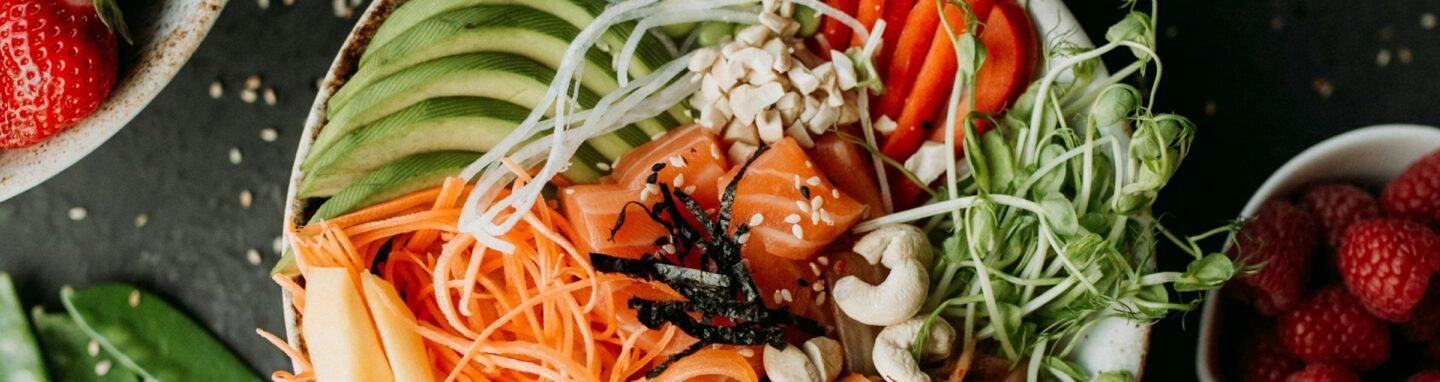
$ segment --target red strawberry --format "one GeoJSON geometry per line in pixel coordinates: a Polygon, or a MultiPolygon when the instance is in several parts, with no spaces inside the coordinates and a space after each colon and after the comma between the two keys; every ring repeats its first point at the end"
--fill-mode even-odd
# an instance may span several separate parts
{"type": "Polygon", "coordinates": [[[1399,176],[1387,185],[1381,196],[1382,205],[1393,216],[1421,221],[1432,225],[1440,224],[1440,149],[1413,163],[1399,176]]]}
{"type": "Polygon", "coordinates": [[[1297,303],[1303,295],[1310,276],[1319,233],[1315,218],[1308,212],[1287,201],[1276,199],[1264,204],[1252,221],[1245,223],[1236,236],[1236,244],[1229,253],[1230,257],[1242,259],[1250,264],[1264,264],[1257,273],[1240,278],[1236,287],[1241,300],[1249,301],[1261,313],[1268,316],[1284,312],[1297,303]]]}
{"type": "Polygon", "coordinates": [[[1273,325],[1261,324],[1263,326],[1256,327],[1248,337],[1242,342],[1244,346],[1239,349],[1240,357],[1237,362],[1241,382],[1275,382],[1284,381],[1287,375],[1304,367],[1304,361],[1291,354],[1279,340],[1275,333],[1273,325]]]}
{"type": "Polygon", "coordinates": [[[1413,375],[1407,379],[1407,382],[1440,382],[1440,370],[1427,370],[1413,375]]]}
{"type": "Polygon", "coordinates": [[[109,94],[116,80],[118,71],[116,37],[106,25],[114,25],[122,35],[126,33],[117,7],[111,1],[73,0],[0,0],[0,125],[0,149],[28,146],[73,125],[93,112],[109,94]]]}
{"type": "Polygon", "coordinates": [[[1386,323],[1370,315],[1345,289],[1338,286],[1331,286],[1318,291],[1280,318],[1277,335],[1290,351],[1308,362],[1333,362],[1359,370],[1370,370],[1385,362],[1389,357],[1389,329],[1386,323]]]}
{"type": "Polygon", "coordinates": [[[1359,382],[1360,380],[1356,374],[1345,367],[1334,364],[1326,363],[1312,363],[1301,370],[1291,374],[1286,378],[1286,382],[1359,382]]]}
{"type": "Polygon", "coordinates": [[[1440,239],[1426,227],[1418,223],[1394,219],[1378,219],[1357,222],[1348,229],[1341,250],[1337,255],[1337,264],[1347,287],[1373,315],[1395,322],[1404,322],[1410,319],[1414,308],[1423,297],[1435,264],[1440,264],[1440,239]]]}
{"type": "Polygon", "coordinates": [[[1324,230],[1328,247],[1333,251],[1339,249],[1346,227],[1357,221],[1380,217],[1381,211],[1379,204],[1369,192],[1350,184],[1340,183],[1328,183],[1310,186],[1300,197],[1299,204],[1313,213],[1318,218],[1324,230]]]}

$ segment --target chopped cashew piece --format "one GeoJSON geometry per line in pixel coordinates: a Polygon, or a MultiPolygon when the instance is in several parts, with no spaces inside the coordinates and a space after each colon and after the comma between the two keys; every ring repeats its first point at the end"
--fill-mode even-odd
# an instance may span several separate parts
{"type": "Polygon", "coordinates": [[[887,115],[881,115],[874,125],[874,128],[884,136],[890,136],[898,127],[898,123],[887,115]]]}
{"type": "MultiPolygon", "coordinates": [[[[911,352],[916,337],[924,325],[925,319],[921,317],[916,317],[895,325],[889,326],[882,330],[876,339],[872,354],[872,360],[877,371],[885,380],[899,382],[924,382],[932,379],[919,368],[919,361],[914,358],[911,352]]],[[[943,319],[937,319],[931,324],[922,354],[929,358],[944,358],[950,355],[956,336],[954,328],[943,319]]]]}
{"type": "Polygon", "coordinates": [[[847,276],[837,281],[831,289],[835,303],[846,315],[859,322],[875,326],[886,326],[900,323],[918,313],[925,299],[929,282],[927,267],[931,260],[931,248],[923,232],[917,227],[904,224],[895,224],[880,228],[865,235],[853,246],[853,251],[866,259],[871,265],[879,263],[890,269],[888,277],[879,285],[872,285],[854,276],[847,276]],[[883,305],[886,309],[875,309],[883,305]]]}
{"type": "Polygon", "coordinates": [[[921,183],[929,184],[943,174],[947,167],[946,162],[948,147],[944,143],[931,141],[926,141],[922,145],[912,156],[905,161],[904,168],[916,176],[921,183]]]}
{"type": "Polygon", "coordinates": [[[843,367],[844,355],[842,346],[837,340],[822,336],[812,338],[803,345],[803,349],[809,360],[819,372],[820,380],[824,382],[834,381],[844,371],[843,367]]]}
{"type": "Polygon", "coordinates": [[[797,346],[786,346],[784,350],[778,349],[772,346],[766,345],[763,355],[763,363],[767,377],[773,382],[829,382],[821,380],[819,371],[811,362],[807,355],[797,346]]]}

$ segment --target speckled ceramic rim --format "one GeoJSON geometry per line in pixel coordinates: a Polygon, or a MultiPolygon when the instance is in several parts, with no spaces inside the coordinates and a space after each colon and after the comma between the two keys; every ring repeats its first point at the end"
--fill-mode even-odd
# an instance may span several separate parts
{"type": "MultiPolygon", "coordinates": [[[[1325,180],[1345,180],[1367,185],[1381,186],[1398,175],[1415,160],[1440,148],[1440,128],[1428,126],[1401,124],[1391,124],[1366,127],[1333,137],[1309,148],[1287,162],[1268,178],[1249,200],[1240,213],[1241,217],[1252,216],[1264,202],[1274,197],[1290,194],[1310,182],[1325,180]]],[[[1196,367],[1198,379],[1205,382],[1225,380],[1219,356],[1221,314],[1223,305],[1218,295],[1213,295],[1204,305],[1197,349],[1196,367]]]]}
{"type": "Polygon", "coordinates": [[[204,39],[228,0],[170,0],[163,3],[158,20],[143,20],[129,25],[149,29],[140,35],[151,36],[136,53],[135,63],[123,74],[107,100],[99,106],[93,114],[75,125],[31,147],[11,150],[0,150],[0,201],[6,200],[43,182],[82,159],[124,127],[152,101],[178,72],[204,39]]]}
{"type": "MultiPolygon", "coordinates": [[[[302,214],[305,209],[304,201],[296,199],[298,183],[306,175],[299,169],[300,162],[307,155],[314,138],[324,126],[326,106],[329,99],[353,73],[358,60],[375,31],[394,8],[407,0],[377,0],[372,2],[350,34],[333,64],[313,105],[305,127],[292,169],[285,213],[287,225],[300,225],[304,223],[302,214]]],[[[1143,369],[1149,341],[1150,327],[1118,319],[1109,319],[1103,329],[1088,331],[1081,347],[1096,350],[1076,358],[1080,364],[1090,370],[1127,370],[1138,377],[1143,369]]],[[[1050,41],[1051,36],[1062,36],[1068,42],[1080,47],[1094,47],[1092,42],[1061,0],[1021,0],[1029,11],[1043,41],[1050,41]]],[[[283,293],[283,299],[287,338],[291,346],[302,352],[306,351],[300,333],[300,312],[295,311],[290,293],[283,293]]],[[[1119,139],[1128,140],[1128,125],[1106,130],[1106,135],[1115,135],[1119,139]]],[[[1109,75],[1102,62],[1097,71],[1095,82],[1100,82],[1109,75]]]]}

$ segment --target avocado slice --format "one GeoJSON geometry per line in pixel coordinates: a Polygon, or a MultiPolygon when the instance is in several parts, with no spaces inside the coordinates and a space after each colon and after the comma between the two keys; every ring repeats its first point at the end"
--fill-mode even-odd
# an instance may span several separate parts
{"type": "MultiPolygon", "coordinates": [[[[414,154],[455,150],[486,153],[508,135],[530,112],[525,108],[499,100],[477,97],[443,97],[423,101],[348,134],[318,157],[301,182],[298,192],[300,197],[320,197],[333,195],[385,164],[414,154]]],[[[563,175],[572,182],[594,182],[604,173],[595,162],[582,162],[582,158],[607,162],[610,155],[618,156],[633,147],[629,142],[617,139],[593,139],[582,147],[573,164],[563,175]]]]}
{"type": "Polygon", "coordinates": [[[444,181],[447,177],[458,176],[465,167],[479,158],[481,153],[461,151],[439,151],[412,155],[392,162],[366,175],[360,180],[352,183],[343,190],[324,202],[309,220],[310,223],[315,223],[407,194],[434,187],[444,181]]]}
{"type": "MultiPolygon", "coordinates": [[[[474,53],[433,60],[404,70],[362,90],[351,103],[330,118],[324,129],[320,131],[301,166],[302,170],[309,171],[320,156],[347,135],[359,128],[427,99],[450,96],[472,96],[499,99],[528,108],[539,104],[551,80],[552,72],[531,60],[514,55],[499,53],[474,53]]],[[[649,140],[649,135],[634,126],[627,126],[613,134],[590,139],[605,147],[637,146],[649,140]]],[[[578,96],[581,108],[591,106],[600,98],[592,92],[581,88],[578,96]]]]}

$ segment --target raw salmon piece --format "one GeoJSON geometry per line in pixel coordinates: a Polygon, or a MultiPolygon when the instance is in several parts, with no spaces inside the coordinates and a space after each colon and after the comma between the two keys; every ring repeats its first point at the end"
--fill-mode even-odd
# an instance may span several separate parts
{"type": "Polygon", "coordinates": [[[577,236],[574,240],[579,250],[585,253],[600,253],[617,257],[636,259],[648,252],[654,252],[656,239],[668,236],[666,229],[648,216],[639,206],[633,205],[623,207],[626,216],[624,224],[612,239],[610,231],[619,217],[623,206],[630,202],[639,199],[639,191],[626,186],[610,184],[578,185],[562,188],[558,194],[562,213],[570,220],[577,236]]]}
{"type": "Polygon", "coordinates": [[[690,195],[705,209],[718,207],[719,190],[709,187],[729,168],[729,164],[721,149],[720,143],[716,137],[697,125],[690,125],[666,133],[657,139],[642,145],[622,155],[615,163],[611,177],[615,182],[636,190],[643,188],[656,163],[665,163],[665,167],[658,174],[656,183],[666,183],[678,190],[691,190],[690,195]]]}
{"type": "MultiPolygon", "coordinates": [[[[748,224],[760,214],[760,224],[751,226],[751,231],[742,254],[747,258],[760,254],[768,254],[784,258],[808,260],[855,225],[866,210],[864,205],[842,192],[816,168],[805,153],[793,139],[787,138],[777,143],[753,162],[738,185],[732,210],[732,230],[740,224],[748,224]]],[[[740,168],[739,164],[717,180],[717,189],[723,190],[735,176],[740,168]]]]}

